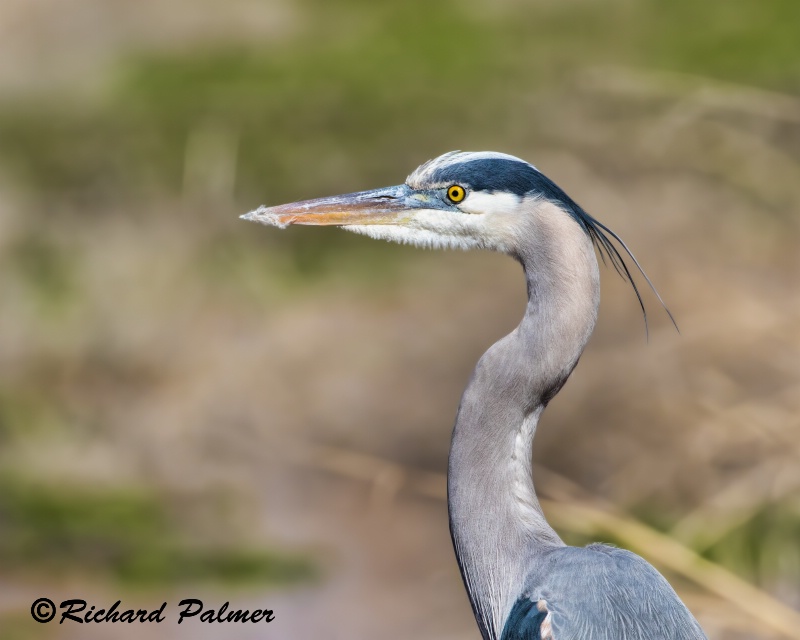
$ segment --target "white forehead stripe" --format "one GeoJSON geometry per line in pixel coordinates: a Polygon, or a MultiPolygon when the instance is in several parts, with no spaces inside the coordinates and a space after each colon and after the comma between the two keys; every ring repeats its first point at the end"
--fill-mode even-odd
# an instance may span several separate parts
{"type": "Polygon", "coordinates": [[[490,159],[501,159],[530,164],[519,158],[505,153],[487,151],[483,152],[471,152],[451,151],[426,162],[412,172],[408,177],[406,181],[407,185],[413,188],[420,188],[431,181],[433,175],[438,171],[448,166],[456,164],[460,164],[477,160],[490,159]]]}

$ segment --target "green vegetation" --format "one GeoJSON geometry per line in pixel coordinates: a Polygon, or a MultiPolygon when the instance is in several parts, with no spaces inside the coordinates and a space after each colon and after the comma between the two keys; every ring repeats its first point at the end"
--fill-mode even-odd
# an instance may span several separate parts
{"type": "Polygon", "coordinates": [[[30,233],[17,239],[9,248],[4,261],[19,277],[32,292],[38,304],[44,306],[48,312],[58,311],[71,297],[75,290],[74,266],[70,256],[59,246],[49,241],[47,235],[30,233]]]}
{"type": "MultiPolygon", "coordinates": [[[[380,183],[444,148],[480,147],[482,132],[498,133],[509,114],[517,113],[533,90],[553,86],[579,68],[605,63],[680,71],[800,93],[800,44],[795,27],[800,21],[800,6],[791,0],[708,2],[581,3],[512,4],[485,14],[455,3],[415,2],[376,4],[353,2],[333,7],[321,2],[305,2],[306,27],[291,40],[255,51],[236,46],[172,56],[144,55],[124,63],[106,99],[87,112],[56,101],[47,105],[0,105],[0,160],[47,202],[63,197],[76,204],[180,193],[184,183],[187,145],[193,135],[210,129],[230,138],[234,151],[236,194],[249,202],[286,200],[311,193],[380,183]]],[[[548,128],[531,117],[531,136],[548,128]]]]}
{"type": "Polygon", "coordinates": [[[48,428],[53,422],[54,414],[46,399],[37,394],[27,390],[15,389],[14,392],[0,391],[0,445],[6,445],[18,438],[28,436],[44,428],[48,428]]]}
{"type": "MultiPolygon", "coordinates": [[[[413,165],[446,149],[482,147],[483,136],[508,137],[512,151],[521,132],[504,132],[505,122],[530,108],[529,95],[543,89],[555,90],[581,68],[607,63],[686,72],[800,93],[800,42],[793,27],[800,22],[800,5],[790,0],[715,2],[572,3],[512,4],[489,11],[450,2],[348,3],[334,5],[305,0],[303,28],[290,39],[252,50],[235,44],[177,55],[140,54],[121,63],[105,97],[89,107],[62,100],[34,104],[0,103],[0,164],[39,201],[43,219],[66,207],[90,217],[104,205],[120,205],[146,216],[146,203],[158,198],[185,196],[195,183],[189,169],[199,164],[199,182],[228,162],[232,185],[222,185],[221,204],[199,193],[198,216],[212,206],[216,213],[203,223],[217,227],[220,211],[241,210],[265,201],[273,203],[398,181],[413,165]]],[[[367,244],[341,233],[324,230],[304,234],[301,243],[288,238],[277,251],[289,251],[284,274],[304,277],[319,274],[339,256],[367,250],[367,244]]],[[[65,295],[68,272],[52,268],[59,256],[25,244],[21,249],[26,272],[38,285],[65,295]]],[[[545,140],[550,127],[533,113],[525,123],[525,140],[545,140]]],[[[386,250],[372,263],[380,268],[400,250],[386,250]]]]}
{"type": "Polygon", "coordinates": [[[91,577],[110,577],[125,585],[139,587],[206,582],[233,584],[257,584],[286,583],[309,578],[313,573],[309,561],[302,558],[280,555],[259,549],[224,548],[217,546],[199,546],[179,531],[170,519],[166,508],[152,495],[140,490],[102,490],[37,484],[7,475],[0,476],[0,561],[6,574],[17,571],[30,575],[40,571],[49,575],[83,575],[91,577]]]}
{"type": "Polygon", "coordinates": [[[770,0],[760,3],[752,3],[742,0],[727,2],[716,0],[700,3],[684,0],[666,3],[652,0],[643,4],[648,8],[642,13],[643,22],[641,32],[642,63],[654,67],[707,76],[800,94],[800,42],[797,37],[797,26],[800,21],[800,6],[792,0],[770,0]]]}
{"type": "MultiPolygon", "coordinates": [[[[784,581],[789,584],[795,581],[800,569],[800,551],[796,543],[800,538],[800,511],[796,499],[787,499],[779,502],[764,503],[753,517],[731,528],[727,534],[708,546],[701,540],[681,540],[685,545],[696,548],[702,556],[735,572],[748,581],[766,587],[784,581]]],[[[638,520],[661,532],[668,534],[681,517],[680,512],[666,510],[651,502],[631,509],[632,515],[638,520]]],[[[584,535],[573,532],[563,532],[563,538],[568,544],[582,546],[598,541],[626,548],[626,542],[606,533],[595,535],[584,535]]]]}
{"type": "Polygon", "coordinates": [[[725,537],[708,549],[704,555],[710,559],[732,569],[757,584],[795,583],[800,572],[800,550],[797,543],[800,538],[800,511],[796,501],[789,500],[779,503],[765,503],[757,514],[746,523],[731,530],[725,537]]]}

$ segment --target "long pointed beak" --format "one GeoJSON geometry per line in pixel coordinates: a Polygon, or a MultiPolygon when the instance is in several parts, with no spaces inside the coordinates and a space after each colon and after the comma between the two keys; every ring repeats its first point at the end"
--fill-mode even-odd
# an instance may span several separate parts
{"type": "Polygon", "coordinates": [[[272,207],[262,206],[242,216],[243,219],[282,228],[291,224],[312,225],[377,225],[402,224],[413,211],[427,206],[427,196],[414,191],[405,185],[390,187],[298,202],[272,207]]]}

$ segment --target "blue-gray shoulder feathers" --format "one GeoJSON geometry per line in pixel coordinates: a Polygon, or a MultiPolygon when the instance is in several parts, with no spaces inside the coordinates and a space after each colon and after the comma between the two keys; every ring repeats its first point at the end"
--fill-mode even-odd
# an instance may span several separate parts
{"type": "Polygon", "coordinates": [[[563,547],[550,551],[527,581],[525,594],[515,604],[503,630],[500,640],[543,640],[541,631],[546,615],[550,615],[547,638],[551,631],[553,640],[643,640],[703,640],[707,637],[667,581],[647,562],[632,552],[600,544],[594,544],[584,548],[563,547]]]}

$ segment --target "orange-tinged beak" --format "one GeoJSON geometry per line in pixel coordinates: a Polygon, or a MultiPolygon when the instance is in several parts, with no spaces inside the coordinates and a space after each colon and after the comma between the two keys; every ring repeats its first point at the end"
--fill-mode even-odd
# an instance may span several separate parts
{"type": "Polygon", "coordinates": [[[240,218],[282,228],[291,224],[312,225],[390,225],[402,224],[414,210],[431,207],[427,194],[416,192],[404,184],[380,189],[303,201],[271,207],[262,206],[240,218]]]}

